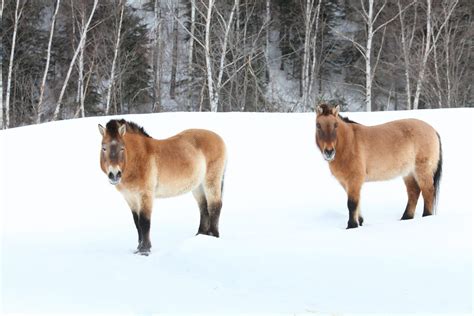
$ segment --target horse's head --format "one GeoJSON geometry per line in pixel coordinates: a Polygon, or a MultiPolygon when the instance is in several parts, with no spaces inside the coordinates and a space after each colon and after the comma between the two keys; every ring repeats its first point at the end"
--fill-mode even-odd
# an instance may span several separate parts
{"type": "Polygon", "coordinates": [[[335,159],[336,152],[337,133],[338,123],[338,117],[340,108],[339,105],[335,106],[331,106],[327,104],[323,103],[317,106],[316,111],[317,116],[316,119],[316,143],[322,154],[324,159],[329,162],[335,159]]]}
{"type": "Polygon", "coordinates": [[[123,138],[126,132],[126,123],[122,124],[116,120],[112,120],[107,123],[106,128],[99,124],[99,130],[102,136],[102,145],[100,159],[101,168],[108,177],[111,184],[116,185],[120,183],[125,168],[126,160],[126,155],[124,138],[123,138]]]}

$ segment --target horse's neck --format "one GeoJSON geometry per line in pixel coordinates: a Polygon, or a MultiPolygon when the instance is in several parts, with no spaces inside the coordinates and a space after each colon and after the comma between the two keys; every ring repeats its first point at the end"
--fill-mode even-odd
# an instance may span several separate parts
{"type": "Polygon", "coordinates": [[[338,139],[336,145],[336,152],[337,152],[343,155],[351,153],[353,148],[354,148],[355,144],[354,126],[352,124],[344,122],[345,121],[340,120],[339,122],[339,126],[340,132],[338,135],[338,139]]]}

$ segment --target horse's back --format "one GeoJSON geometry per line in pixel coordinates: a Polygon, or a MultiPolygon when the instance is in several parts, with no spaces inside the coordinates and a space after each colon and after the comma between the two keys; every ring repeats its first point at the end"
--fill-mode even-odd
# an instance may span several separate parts
{"type": "Polygon", "coordinates": [[[219,182],[222,176],[226,160],[226,148],[224,142],[220,136],[212,131],[201,129],[189,129],[169,138],[158,141],[156,159],[158,166],[158,195],[162,197],[178,195],[194,189],[208,177],[209,173],[212,173],[219,177],[219,182]]]}
{"type": "Polygon", "coordinates": [[[401,175],[413,173],[420,164],[425,164],[431,169],[436,168],[439,157],[439,141],[436,130],[432,126],[425,122],[417,119],[403,119],[385,123],[380,125],[366,127],[364,126],[360,128],[363,135],[362,144],[367,166],[368,180],[382,180],[392,178],[401,175]]]}

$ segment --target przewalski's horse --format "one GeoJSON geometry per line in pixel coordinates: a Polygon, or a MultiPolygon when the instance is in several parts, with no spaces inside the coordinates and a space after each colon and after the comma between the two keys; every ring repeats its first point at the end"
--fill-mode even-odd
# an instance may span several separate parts
{"type": "Polygon", "coordinates": [[[433,127],[422,121],[414,119],[408,119],[398,120],[375,126],[363,126],[339,115],[339,106],[332,107],[326,104],[319,104],[316,109],[316,142],[324,158],[328,162],[330,170],[344,188],[348,196],[347,206],[349,211],[349,219],[347,228],[357,227],[363,223],[363,218],[360,213],[359,205],[361,188],[364,182],[386,180],[402,176],[406,186],[408,195],[408,202],[402,220],[410,219],[414,217],[417,202],[421,191],[424,201],[424,207],[423,216],[433,215],[442,169],[442,154],[440,137],[433,127]]]}
{"type": "Polygon", "coordinates": [[[211,131],[198,129],[186,130],[172,137],[161,140],[154,139],[147,134],[143,128],[134,123],[123,120],[110,120],[105,128],[99,124],[99,130],[102,136],[102,148],[100,156],[101,169],[108,176],[109,180],[122,194],[130,207],[138,233],[139,244],[136,252],[146,255],[150,252],[151,245],[150,236],[150,222],[154,198],[163,198],[176,196],[192,191],[200,210],[200,222],[198,233],[219,237],[218,223],[222,204],[222,194],[225,168],[226,164],[226,147],[221,137],[211,131]]]}

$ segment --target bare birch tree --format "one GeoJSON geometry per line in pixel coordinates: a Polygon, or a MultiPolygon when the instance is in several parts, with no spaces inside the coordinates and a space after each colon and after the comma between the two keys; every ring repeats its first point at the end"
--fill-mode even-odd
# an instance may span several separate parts
{"type": "Polygon", "coordinates": [[[51,49],[54,31],[56,19],[59,9],[60,4],[60,0],[57,0],[56,5],[56,7],[54,13],[52,17],[50,32],[50,34],[48,44],[46,63],[44,72],[41,85],[40,88],[40,94],[37,107],[37,115],[36,122],[37,124],[41,123],[41,119],[42,113],[43,112],[42,105],[47,76],[48,72],[49,72],[49,68],[51,56],[51,49]]]}
{"type": "Polygon", "coordinates": [[[73,57],[70,63],[68,71],[58,99],[54,113],[53,120],[57,120],[58,119],[62,101],[72,70],[79,53],[85,44],[86,34],[88,30],[97,6],[99,0],[94,0],[94,4],[89,17],[86,24],[82,26],[83,28],[81,35],[80,40],[76,49],[75,50],[73,57]]]}
{"type": "Polygon", "coordinates": [[[161,89],[162,67],[162,26],[161,5],[160,0],[154,0],[154,11],[153,9],[154,17],[153,40],[152,58],[153,78],[152,96],[153,100],[152,112],[159,112],[161,109],[161,89]]]}
{"type": "Polygon", "coordinates": [[[219,51],[220,55],[219,67],[217,71],[217,78],[215,81],[211,54],[212,51],[210,37],[211,39],[211,31],[210,29],[213,9],[215,0],[209,0],[207,10],[205,30],[205,48],[206,69],[207,75],[208,91],[210,106],[212,112],[217,112],[219,105],[219,94],[222,87],[222,78],[226,66],[225,63],[229,34],[235,13],[236,8],[239,2],[238,0],[235,0],[227,21],[220,15],[219,17],[223,20],[221,22],[224,26],[224,37],[219,51]]]}
{"type": "Polygon", "coordinates": [[[16,0],[15,12],[14,19],[14,24],[12,44],[11,49],[10,56],[8,73],[7,82],[7,87],[5,101],[5,123],[4,128],[9,128],[10,124],[10,99],[11,91],[12,75],[14,59],[16,40],[18,28],[19,21],[22,15],[24,4],[20,5],[21,0],[16,0]]]}
{"type": "Polygon", "coordinates": [[[120,4],[120,15],[118,24],[117,29],[116,40],[115,38],[114,54],[111,67],[110,75],[107,92],[106,103],[106,108],[105,112],[107,116],[109,113],[110,107],[111,95],[115,80],[115,72],[117,57],[119,52],[122,26],[124,9],[125,5],[124,0],[121,0],[119,6],[120,4]]]}
{"type": "Polygon", "coordinates": [[[416,25],[417,19],[417,12],[416,3],[413,11],[414,13],[413,24],[410,30],[405,24],[405,18],[406,12],[403,12],[402,7],[400,0],[398,0],[397,5],[398,5],[400,25],[401,37],[401,47],[403,54],[404,69],[405,81],[405,86],[407,103],[406,108],[411,110],[412,106],[412,92],[410,71],[411,67],[410,58],[410,53],[412,49],[413,43],[415,36],[416,25]]]}
{"type": "Polygon", "coordinates": [[[303,62],[301,76],[301,86],[303,111],[310,107],[312,91],[316,75],[315,73],[317,55],[316,54],[317,37],[318,33],[320,14],[321,0],[318,0],[316,8],[315,7],[316,0],[306,0],[304,20],[305,33],[303,51],[303,62]]]}
{"type": "MultiPolygon", "coordinates": [[[[0,129],[4,129],[4,117],[3,113],[4,109],[3,100],[3,54],[0,54],[0,105],[0,129]]],[[[3,20],[4,0],[1,0],[0,15],[0,24],[3,20]]],[[[0,41],[0,51],[3,51],[3,41],[4,40],[0,41]]]]}
{"type": "Polygon", "coordinates": [[[187,70],[188,80],[188,105],[190,108],[192,103],[193,81],[193,59],[194,45],[194,41],[196,25],[196,5],[195,0],[191,0],[191,4],[190,25],[190,32],[189,30],[190,36],[188,50],[188,66],[187,70]]]}
{"type": "Polygon", "coordinates": [[[432,0],[426,0],[426,35],[424,44],[424,48],[422,53],[416,84],[415,94],[413,104],[413,109],[418,109],[422,87],[424,83],[426,70],[427,69],[428,59],[431,53],[436,45],[439,38],[443,33],[443,31],[449,21],[454,10],[458,3],[458,0],[449,1],[446,9],[442,19],[437,23],[435,32],[432,23],[433,16],[432,11],[432,0]]]}
{"type": "Polygon", "coordinates": [[[179,31],[178,27],[179,13],[179,7],[176,3],[175,12],[175,17],[173,20],[173,27],[172,36],[173,40],[172,55],[171,71],[170,80],[170,92],[169,90],[170,99],[175,99],[176,93],[176,82],[178,58],[178,45],[179,31]]]}

